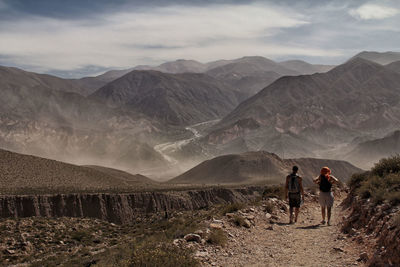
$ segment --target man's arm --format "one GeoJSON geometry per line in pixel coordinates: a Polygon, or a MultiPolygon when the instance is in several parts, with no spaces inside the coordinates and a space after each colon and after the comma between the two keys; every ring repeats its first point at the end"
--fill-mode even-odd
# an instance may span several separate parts
{"type": "Polygon", "coordinates": [[[300,190],[302,197],[304,203],[304,195],[305,197],[304,193],[304,189],[302,183],[302,177],[299,177],[300,190]]]}
{"type": "Polygon", "coordinates": [[[320,182],[320,176],[317,176],[313,181],[314,183],[319,184],[320,182]]]}

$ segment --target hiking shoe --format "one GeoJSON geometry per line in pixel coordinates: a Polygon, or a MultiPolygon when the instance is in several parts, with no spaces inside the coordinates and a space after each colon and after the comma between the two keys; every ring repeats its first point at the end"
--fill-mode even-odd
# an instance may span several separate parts
{"type": "Polygon", "coordinates": [[[329,226],[331,225],[329,220],[327,223],[328,227],[329,226]]]}
{"type": "Polygon", "coordinates": [[[325,220],[323,220],[322,219],[321,224],[325,224],[325,220]]]}

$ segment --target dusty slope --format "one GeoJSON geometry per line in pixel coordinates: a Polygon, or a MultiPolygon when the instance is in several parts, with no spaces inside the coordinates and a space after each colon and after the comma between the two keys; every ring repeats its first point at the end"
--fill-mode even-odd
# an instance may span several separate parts
{"type": "Polygon", "coordinates": [[[229,184],[240,183],[244,184],[259,183],[282,183],[287,174],[290,172],[293,165],[298,165],[300,169],[300,173],[304,178],[304,185],[312,185],[312,180],[319,172],[322,166],[329,166],[332,170],[334,175],[343,181],[347,181],[353,173],[362,171],[346,161],[342,161],[306,158],[294,159],[280,159],[277,155],[262,151],[257,152],[248,152],[240,154],[235,154],[222,156],[209,160],[205,161],[193,168],[169,181],[171,183],[208,184],[229,184]]]}
{"type": "Polygon", "coordinates": [[[28,194],[30,189],[33,191],[46,188],[46,192],[49,193],[53,190],[62,189],[68,191],[94,189],[103,189],[126,188],[133,187],[139,185],[145,185],[148,180],[142,177],[137,177],[125,173],[119,177],[116,170],[104,169],[98,168],[98,169],[73,165],[53,160],[27,155],[20,154],[4,150],[0,150],[0,192],[12,192],[24,189],[28,194]]]}
{"type": "Polygon", "coordinates": [[[254,216],[254,225],[249,229],[237,227],[230,223],[224,223],[224,231],[230,234],[226,247],[220,248],[206,248],[196,253],[203,262],[203,266],[301,266],[329,267],[358,266],[365,266],[362,262],[358,261],[360,253],[364,251],[363,247],[341,234],[338,226],[340,215],[340,208],[335,204],[331,226],[320,225],[320,208],[315,201],[308,199],[301,211],[298,224],[287,225],[288,219],[287,214],[281,210],[274,211],[272,220],[266,217],[266,213],[259,207],[253,207],[255,212],[249,211],[246,216],[254,216]]]}
{"type": "Polygon", "coordinates": [[[400,130],[398,130],[382,138],[367,141],[357,144],[353,150],[345,156],[345,160],[349,160],[366,169],[372,167],[372,163],[376,163],[382,158],[392,156],[400,153],[400,130]]]}

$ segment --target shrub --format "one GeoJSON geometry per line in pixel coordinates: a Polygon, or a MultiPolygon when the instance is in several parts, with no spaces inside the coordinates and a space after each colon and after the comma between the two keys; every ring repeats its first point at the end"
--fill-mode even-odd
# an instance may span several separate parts
{"type": "Polygon", "coordinates": [[[362,182],[366,180],[367,180],[368,177],[370,173],[368,172],[362,172],[364,173],[359,173],[353,174],[348,182],[348,187],[349,185],[350,189],[355,189],[360,187],[362,182]]]}
{"type": "Polygon", "coordinates": [[[269,213],[272,213],[275,209],[275,207],[273,203],[269,202],[267,202],[264,207],[265,207],[265,211],[269,213]]]}
{"type": "Polygon", "coordinates": [[[264,189],[263,196],[264,200],[266,198],[274,198],[283,199],[285,198],[284,193],[284,186],[278,185],[274,185],[272,186],[268,186],[264,189]]]}
{"type": "Polygon", "coordinates": [[[193,258],[191,250],[182,249],[168,243],[161,243],[161,244],[154,246],[154,244],[148,244],[144,246],[138,247],[135,249],[131,258],[129,261],[129,266],[142,267],[154,266],[173,267],[184,267],[199,266],[199,262],[193,258]]]}
{"type": "Polygon", "coordinates": [[[213,229],[210,233],[207,240],[208,243],[216,245],[225,246],[227,239],[226,235],[224,231],[220,229],[213,229]]]}
{"type": "Polygon", "coordinates": [[[228,204],[224,206],[223,207],[221,212],[224,216],[226,213],[230,213],[235,212],[244,208],[246,206],[242,203],[230,203],[232,204],[228,204]]]}
{"type": "Polygon", "coordinates": [[[245,219],[241,216],[239,215],[237,215],[233,217],[233,223],[238,226],[243,226],[245,223],[245,219]]]}
{"type": "Polygon", "coordinates": [[[397,227],[395,228],[400,228],[400,213],[398,213],[393,217],[392,222],[392,226],[397,227]]]}
{"type": "Polygon", "coordinates": [[[400,173],[400,155],[397,155],[392,157],[388,158],[381,159],[372,169],[371,172],[376,175],[382,177],[387,174],[396,173],[400,173]]]}
{"type": "Polygon", "coordinates": [[[77,241],[79,242],[86,241],[91,239],[91,234],[85,231],[76,231],[72,233],[71,236],[72,239],[77,241]]]}

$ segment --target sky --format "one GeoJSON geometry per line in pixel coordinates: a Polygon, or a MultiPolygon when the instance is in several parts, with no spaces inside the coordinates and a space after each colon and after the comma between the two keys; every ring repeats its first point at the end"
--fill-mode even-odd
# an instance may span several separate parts
{"type": "Polygon", "coordinates": [[[140,65],[157,65],[164,62],[179,59],[191,59],[206,62],[222,59],[232,59],[244,56],[262,56],[278,61],[293,59],[301,59],[311,63],[330,64],[339,64],[361,51],[400,51],[400,1],[394,0],[365,1],[361,0],[285,0],[276,1],[226,0],[215,1],[207,0],[112,0],[0,0],[0,65],[19,67],[26,70],[71,78],[96,75],[110,69],[125,69],[140,65]]]}

